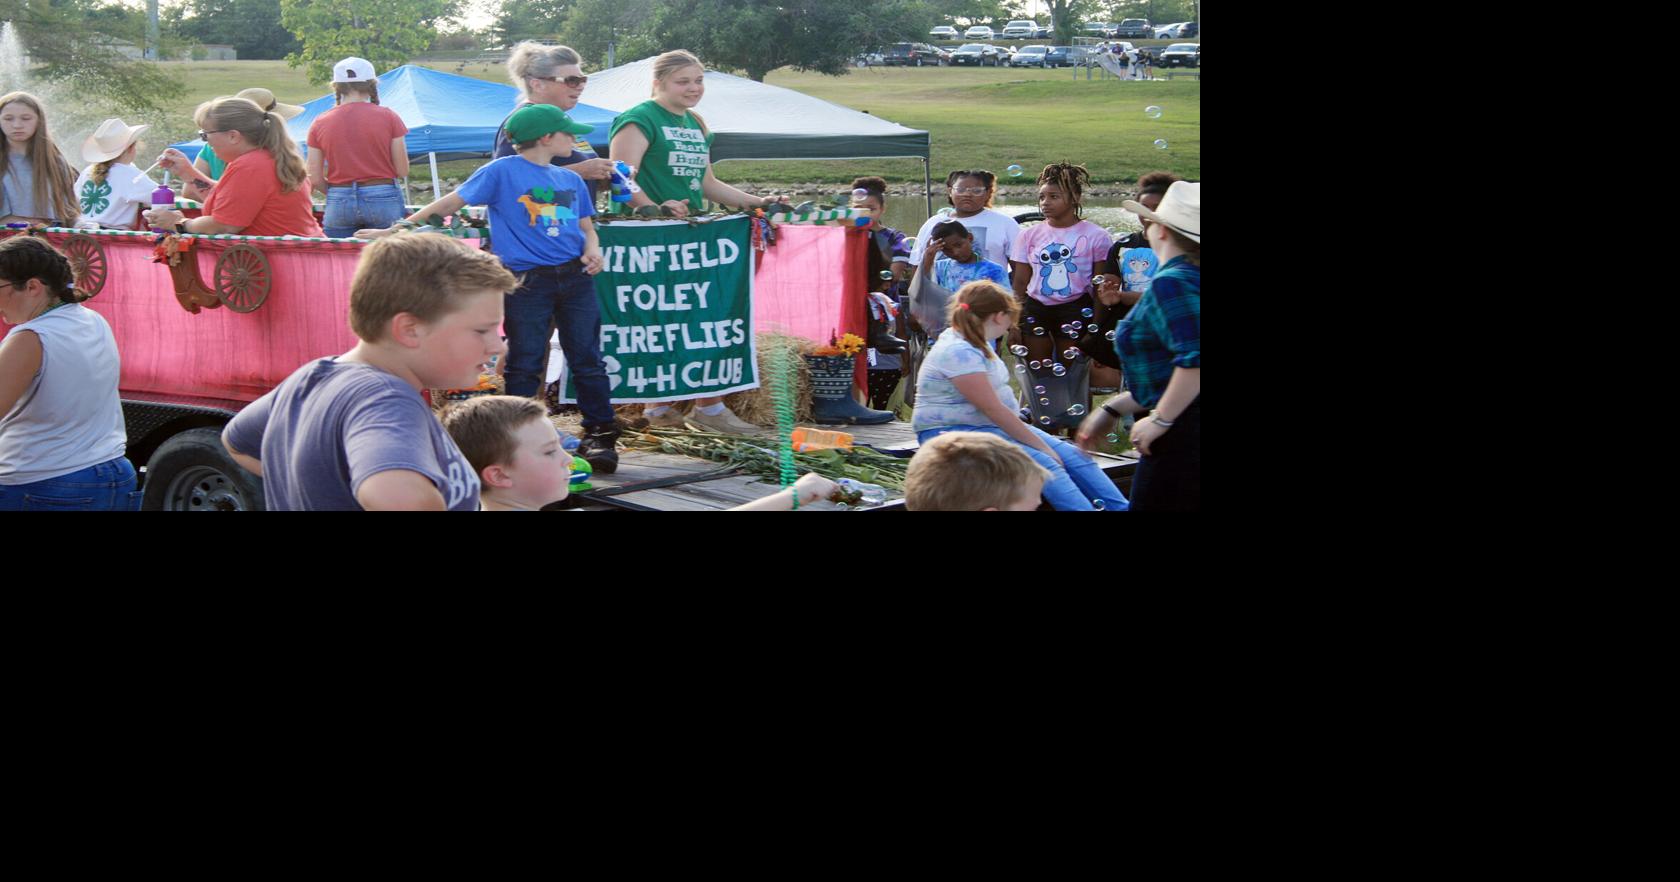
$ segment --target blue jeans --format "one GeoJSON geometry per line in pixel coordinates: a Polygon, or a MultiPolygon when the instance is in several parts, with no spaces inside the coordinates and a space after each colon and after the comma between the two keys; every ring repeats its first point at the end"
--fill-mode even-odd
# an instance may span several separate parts
{"type": "Polygon", "coordinates": [[[1040,465],[1051,473],[1051,480],[1045,484],[1042,494],[1056,511],[1096,511],[1093,500],[1101,500],[1105,511],[1126,511],[1130,503],[1096,463],[1071,443],[1031,426],[1027,427],[1047,443],[1066,464],[1065,468],[1037,449],[1021,444],[997,426],[951,426],[924,430],[918,434],[918,442],[924,443],[941,434],[954,431],[972,431],[993,434],[1019,446],[1040,465]]]}
{"type": "Polygon", "coordinates": [[[136,491],[136,470],[126,457],[118,458],[55,478],[22,485],[0,485],[0,511],[139,511],[143,494],[136,491]]]}
{"type": "Polygon", "coordinates": [[[383,229],[407,215],[401,192],[395,184],[371,185],[352,184],[344,186],[331,186],[327,192],[322,226],[327,237],[349,238],[359,229],[383,229]]]}
{"type": "Polygon", "coordinates": [[[504,297],[504,324],[508,346],[505,375],[507,395],[528,397],[536,393],[545,378],[543,368],[553,326],[558,328],[560,345],[575,386],[585,428],[608,427],[614,423],[609,384],[600,349],[601,315],[593,278],[584,272],[580,258],[559,266],[534,268],[523,273],[520,287],[504,297]]]}

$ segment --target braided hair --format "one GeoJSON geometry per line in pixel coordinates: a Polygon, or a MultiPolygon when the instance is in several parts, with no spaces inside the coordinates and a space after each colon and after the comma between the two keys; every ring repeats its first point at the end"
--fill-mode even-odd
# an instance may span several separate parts
{"type": "Polygon", "coordinates": [[[1080,215],[1082,207],[1082,196],[1084,187],[1090,183],[1090,174],[1084,166],[1062,162],[1048,165],[1044,168],[1037,180],[1038,185],[1050,184],[1062,190],[1075,208],[1076,217],[1080,215]]]}
{"type": "Polygon", "coordinates": [[[92,296],[76,289],[71,265],[64,255],[45,240],[28,236],[15,236],[0,243],[0,279],[19,288],[31,279],[40,279],[46,290],[54,297],[66,303],[78,303],[92,296]]]}

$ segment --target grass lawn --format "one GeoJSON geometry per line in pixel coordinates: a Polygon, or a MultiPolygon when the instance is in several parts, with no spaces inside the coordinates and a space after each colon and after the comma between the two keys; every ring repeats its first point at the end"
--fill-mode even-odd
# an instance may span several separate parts
{"type": "MultiPolygon", "coordinates": [[[[1144,170],[1167,169],[1191,179],[1200,179],[1200,81],[1188,78],[1157,82],[1126,82],[1095,76],[1087,82],[1082,69],[893,67],[856,69],[841,78],[784,69],[769,74],[767,83],[791,89],[931,133],[935,182],[952,168],[984,167],[1001,175],[1010,163],[1024,166],[1029,181],[1043,165],[1064,159],[1085,164],[1096,182],[1133,182],[1144,170]],[[1149,104],[1163,107],[1163,118],[1151,121],[1142,112],[1149,104]],[[1167,151],[1152,146],[1156,138],[1168,141],[1167,151]]],[[[255,85],[271,89],[281,101],[300,104],[326,93],[328,88],[309,85],[302,71],[278,61],[164,63],[163,67],[182,74],[188,93],[173,105],[164,133],[173,141],[192,137],[191,113],[202,101],[255,85]]],[[[880,174],[892,181],[921,182],[921,161],[884,159],[841,162],[727,161],[718,166],[719,176],[733,182],[785,184],[812,182],[843,183],[860,174],[880,174]]],[[[459,74],[506,83],[505,68],[497,64],[469,64],[459,74]]],[[[476,159],[439,164],[440,174],[460,181],[482,162],[476,159]]],[[[456,74],[459,62],[437,61],[426,66],[456,74]]],[[[415,180],[430,179],[422,161],[411,172],[415,180]]]]}

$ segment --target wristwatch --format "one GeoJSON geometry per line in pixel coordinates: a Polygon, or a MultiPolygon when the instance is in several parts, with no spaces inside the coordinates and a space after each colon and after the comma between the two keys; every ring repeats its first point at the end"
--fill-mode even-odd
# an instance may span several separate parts
{"type": "Polygon", "coordinates": [[[1109,403],[1105,401],[1101,406],[1102,409],[1117,420],[1123,419],[1123,414],[1109,407],[1109,403]]]}

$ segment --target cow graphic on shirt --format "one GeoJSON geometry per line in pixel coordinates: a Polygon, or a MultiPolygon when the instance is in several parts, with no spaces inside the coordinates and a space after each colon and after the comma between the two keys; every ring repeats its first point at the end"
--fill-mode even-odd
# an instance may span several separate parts
{"type": "Polygon", "coordinates": [[[570,189],[558,191],[551,188],[533,188],[529,194],[521,196],[517,201],[524,205],[528,213],[530,226],[539,226],[539,220],[547,235],[557,237],[561,228],[576,220],[577,216],[573,209],[575,194],[570,189]]]}

